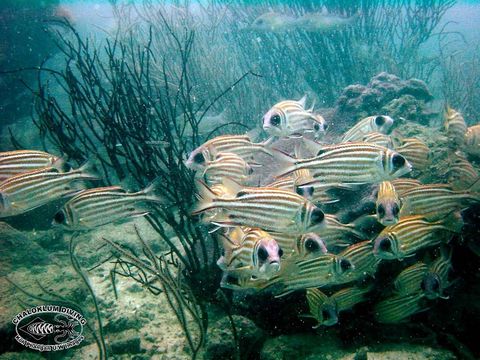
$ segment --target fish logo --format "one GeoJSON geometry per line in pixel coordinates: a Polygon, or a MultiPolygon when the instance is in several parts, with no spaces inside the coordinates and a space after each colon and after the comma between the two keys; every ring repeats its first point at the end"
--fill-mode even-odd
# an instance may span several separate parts
{"type": "Polygon", "coordinates": [[[77,345],[84,339],[83,333],[83,329],[86,323],[85,319],[81,314],[74,310],[63,306],[51,305],[43,305],[28,309],[17,315],[12,321],[16,328],[16,335],[15,339],[21,344],[31,349],[41,351],[54,351],[67,349],[77,345]]]}

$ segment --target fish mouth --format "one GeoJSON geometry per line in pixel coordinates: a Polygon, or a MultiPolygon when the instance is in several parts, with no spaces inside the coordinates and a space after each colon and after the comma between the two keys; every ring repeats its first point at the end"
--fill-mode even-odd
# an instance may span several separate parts
{"type": "Polygon", "coordinates": [[[397,219],[393,218],[389,219],[382,219],[382,225],[388,226],[389,225],[393,225],[397,223],[397,219]]]}

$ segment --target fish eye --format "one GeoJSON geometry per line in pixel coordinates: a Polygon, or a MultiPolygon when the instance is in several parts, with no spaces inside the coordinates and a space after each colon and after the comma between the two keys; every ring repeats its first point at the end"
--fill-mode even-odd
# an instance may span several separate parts
{"type": "Polygon", "coordinates": [[[391,243],[389,239],[388,238],[384,238],[379,241],[379,249],[385,252],[387,252],[391,250],[391,243]]]}
{"type": "Polygon", "coordinates": [[[379,127],[383,126],[385,123],[385,118],[382,116],[377,116],[375,119],[375,124],[379,127]]]}
{"type": "Polygon", "coordinates": [[[198,164],[201,164],[205,163],[205,158],[203,154],[201,153],[203,152],[199,152],[193,157],[193,161],[198,164]]]}
{"type": "Polygon", "coordinates": [[[273,115],[270,119],[270,121],[271,125],[275,126],[279,126],[280,125],[281,119],[279,115],[277,114],[273,115]]]}
{"type": "Polygon", "coordinates": [[[392,158],[392,164],[395,169],[401,168],[401,167],[405,165],[406,161],[404,157],[402,155],[398,154],[394,154],[392,158]]]}
{"type": "Polygon", "coordinates": [[[60,224],[64,223],[65,219],[65,215],[63,211],[60,211],[55,214],[54,219],[55,223],[60,224]]]}
{"type": "Polygon", "coordinates": [[[394,204],[392,210],[393,215],[396,216],[398,215],[400,210],[398,204],[394,204]]]}
{"type": "Polygon", "coordinates": [[[316,252],[320,250],[320,247],[317,241],[310,237],[305,240],[305,249],[310,253],[316,252]]]}
{"type": "Polygon", "coordinates": [[[384,217],[385,215],[385,209],[383,205],[381,203],[377,208],[377,212],[380,217],[384,217]]]}
{"type": "Polygon", "coordinates": [[[328,126],[328,124],[326,123],[323,124],[324,130],[327,130],[328,126]]]}
{"type": "Polygon", "coordinates": [[[314,190],[313,186],[304,186],[302,187],[296,187],[295,192],[299,195],[307,198],[311,198],[313,196],[314,190]]]}
{"type": "Polygon", "coordinates": [[[65,162],[62,167],[63,172],[68,172],[72,170],[72,166],[67,162],[65,162]]]}
{"type": "Polygon", "coordinates": [[[280,257],[282,257],[284,253],[283,249],[281,248],[279,248],[278,255],[280,257]]]}
{"type": "Polygon", "coordinates": [[[269,255],[267,250],[262,246],[260,247],[259,248],[257,254],[260,261],[265,261],[267,260],[269,255]]]}
{"type": "Polygon", "coordinates": [[[317,207],[315,207],[312,212],[311,217],[311,221],[312,225],[315,225],[321,223],[324,219],[325,216],[322,210],[317,207]]]}
{"type": "Polygon", "coordinates": [[[340,268],[344,271],[346,271],[352,268],[353,266],[351,262],[349,260],[345,259],[341,259],[340,262],[340,268]]]}
{"type": "Polygon", "coordinates": [[[320,129],[320,125],[317,123],[314,124],[314,129],[315,131],[319,131],[320,129]]]}

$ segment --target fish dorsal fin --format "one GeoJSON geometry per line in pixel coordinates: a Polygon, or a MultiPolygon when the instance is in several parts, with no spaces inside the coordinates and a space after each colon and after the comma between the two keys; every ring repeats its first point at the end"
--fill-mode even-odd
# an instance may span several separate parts
{"type": "Polygon", "coordinates": [[[299,101],[298,99],[298,103],[304,108],[305,108],[307,96],[306,93],[299,101]]]}
{"type": "Polygon", "coordinates": [[[229,194],[235,195],[242,191],[244,188],[243,186],[231,178],[226,177],[222,179],[222,183],[229,194]]]}

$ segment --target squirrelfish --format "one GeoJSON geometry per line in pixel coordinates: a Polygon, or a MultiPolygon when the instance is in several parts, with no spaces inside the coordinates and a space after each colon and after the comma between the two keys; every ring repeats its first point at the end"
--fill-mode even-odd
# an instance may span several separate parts
{"type": "Polygon", "coordinates": [[[373,255],[373,243],[369,239],[352,245],[348,247],[339,254],[340,257],[347,260],[352,264],[353,270],[344,276],[350,281],[363,278],[368,276],[373,277],[381,260],[373,255]]]}
{"type": "Polygon", "coordinates": [[[306,95],[298,101],[290,100],[281,101],[273,106],[263,117],[263,129],[270,135],[280,137],[299,136],[306,132],[318,132],[323,124],[317,121],[311,110],[305,110],[306,95]],[[316,124],[317,129],[314,128],[316,124]]]}
{"type": "Polygon", "coordinates": [[[428,270],[428,268],[426,264],[422,262],[418,262],[408,267],[401,271],[399,275],[395,278],[394,283],[395,289],[397,294],[402,295],[407,295],[415,293],[421,290],[421,285],[424,277],[428,270]]]}
{"type": "Polygon", "coordinates": [[[238,183],[243,184],[247,181],[249,176],[253,173],[253,168],[241,157],[233,153],[219,153],[214,161],[208,161],[203,174],[203,178],[208,186],[221,183],[224,178],[228,177],[238,183]]]}
{"type": "Polygon", "coordinates": [[[400,213],[401,203],[399,198],[392,183],[388,181],[385,181],[379,184],[376,203],[376,208],[377,218],[380,223],[385,226],[391,225],[397,223],[399,214],[400,213]]]}
{"type": "Polygon", "coordinates": [[[232,232],[240,232],[240,234],[227,234],[221,236],[224,248],[224,256],[220,258],[217,263],[222,269],[230,275],[241,278],[250,278],[267,279],[280,270],[281,258],[283,251],[273,237],[268,233],[260,229],[245,229],[235,228],[232,232]]]}
{"type": "Polygon", "coordinates": [[[447,106],[445,115],[444,116],[444,126],[448,137],[451,142],[452,147],[457,148],[463,146],[465,139],[465,135],[467,130],[467,126],[463,117],[461,113],[447,106]]]}
{"type": "Polygon", "coordinates": [[[232,190],[236,197],[219,197],[214,193],[203,183],[199,181],[199,202],[192,214],[197,215],[206,211],[215,210],[209,221],[221,226],[246,226],[254,228],[259,228],[269,231],[301,234],[309,231],[313,228],[318,228],[324,225],[324,214],[320,209],[298,194],[283,190],[272,188],[243,188],[239,186],[232,190]]]}
{"type": "Polygon", "coordinates": [[[426,144],[420,140],[416,138],[403,138],[401,145],[395,147],[395,150],[402,155],[411,163],[414,170],[424,171],[431,163],[430,154],[430,150],[426,144]]]}
{"type": "Polygon", "coordinates": [[[317,325],[312,328],[317,328],[320,326],[330,326],[335,325],[338,321],[338,314],[336,304],[334,300],[329,297],[320,290],[315,288],[308,288],[306,292],[306,297],[309,308],[310,315],[308,316],[313,318],[317,321],[317,325]]]}
{"type": "Polygon", "coordinates": [[[451,185],[454,190],[464,190],[470,187],[480,177],[477,171],[463,154],[457,152],[451,156],[449,163],[447,175],[449,184],[451,185]]]}
{"type": "Polygon", "coordinates": [[[468,190],[459,190],[461,191],[452,190],[447,184],[430,184],[416,187],[406,191],[401,194],[402,208],[400,212],[400,216],[421,215],[431,220],[436,220],[445,216],[455,210],[461,210],[471,205],[480,201],[480,194],[471,192],[468,190]]]}
{"type": "Polygon", "coordinates": [[[434,261],[430,265],[427,272],[424,277],[421,283],[421,287],[425,295],[428,299],[447,298],[443,293],[445,289],[449,287],[453,283],[448,280],[449,274],[452,268],[451,261],[451,250],[449,254],[443,247],[441,250],[441,255],[434,261]]]}
{"type": "Polygon", "coordinates": [[[374,309],[374,312],[376,320],[381,323],[398,323],[412,315],[421,311],[425,310],[425,306],[421,303],[424,296],[421,291],[420,292],[407,295],[395,295],[377,303],[374,309]]]}
{"type": "Polygon", "coordinates": [[[452,233],[459,233],[463,225],[463,222],[459,214],[454,213],[439,221],[433,222],[426,221],[422,216],[412,216],[402,217],[398,223],[387,227],[381,232],[375,240],[374,247],[374,254],[379,258],[389,260],[396,259],[400,260],[414,254],[420,249],[437,245],[448,239],[447,236],[452,233]]]}
{"type": "Polygon", "coordinates": [[[148,214],[149,210],[144,206],[149,203],[161,203],[165,201],[159,196],[160,181],[155,181],[143,190],[133,193],[129,193],[120,187],[115,186],[96,188],[85,190],[71,198],[54,217],[53,224],[62,225],[69,229],[76,230],[90,229],[110,223],[116,222],[148,214]]]}
{"type": "Polygon", "coordinates": [[[376,132],[384,134],[388,134],[394,122],[392,118],[386,115],[378,115],[376,116],[370,116],[362,119],[357,123],[349,130],[345,133],[342,139],[342,142],[357,141],[361,140],[366,134],[376,132]]]}
{"type": "Polygon", "coordinates": [[[219,153],[233,153],[241,157],[247,162],[253,160],[256,154],[260,152],[270,155],[273,153],[268,147],[268,141],[261,143],[253,143],[248,135],[221,135],[208,141],[191,152],[186,162],[186,166],[192,169],[197,170],[203,169],[206,166],[208,161],[214,161],[219,153]]]}
{"type": "Polygon", "coordinates": [[[285,168],[280,171],[280,176],[285,175],[298,170],[305,169],[309,170],[313,180],[304,182],[303,181],[298,185],[312,184],[316,182],[334,184],[338,183],[357,184],[374,183],[394,179],[408,173],[411,169],[410,163],[401,155],[396,152],[378,145],[359,142],[348,142],[325,147],[316,157],[304,159],[295,159],[283,153],[280,159],[285,164],[285,168]]]}
{"type": "Polygon", "coordinates": [[[91,172],[89,163],[81,167],[81,168],[64,173],[60,173],[54,168],[46,168],[16,175],[9,178],[0,184],[0,217],[5,217],[17,215],[33,209],[68,195],[72,195],[85,188],[83,183],[78,181],[91,180],[98,180],[97,175],[91,172]]]}
{"type": "Polygon", "coordinates": [[[468,154],[479,157],[480,155],[480,125],[475,125],[468,128],[465,135],[465,144],[464,149],[468,154]]]}
{"type": "Polygon", "coordinates": [[[32,150],[15,150],[17,151],[0,152],[0,182],[10,177],[23,173],[50,167],[54,168],[59,172],[70,170],[63,159],[51,154],[45,152],[32,150]]]}

